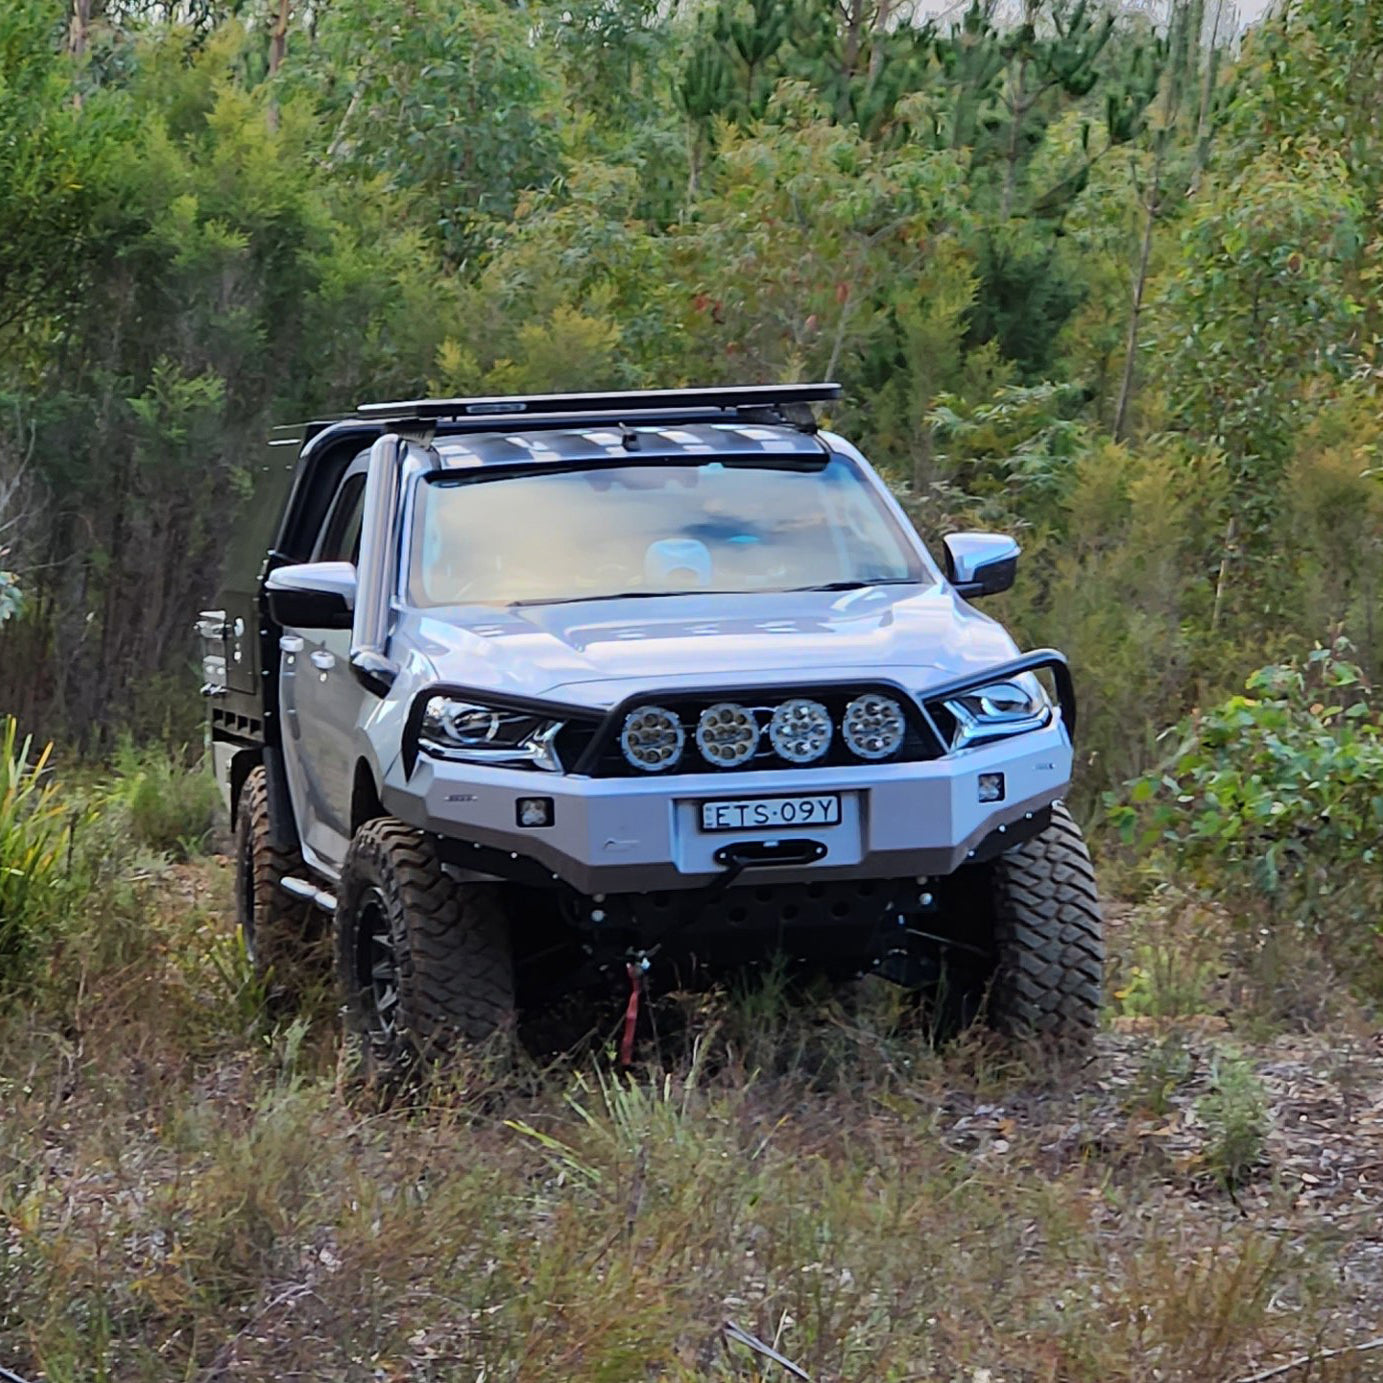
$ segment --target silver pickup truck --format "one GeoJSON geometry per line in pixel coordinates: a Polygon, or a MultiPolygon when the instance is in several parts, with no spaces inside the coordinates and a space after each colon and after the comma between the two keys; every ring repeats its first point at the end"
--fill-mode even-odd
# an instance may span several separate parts
{"type": "Polygon", "coordinates": [[[1081,834],[1061,803],[1070,778],[1076,707],[1064,658],[1050,649],[1022,655],[1004,629],[968,603],[1013,584],[1019,546],[1005,535],[953,534],[937,564],[880,478],[850,442],[818,427],[813,407],[839,396],[833,384],[384,403],[274,439],[236,582],[201,620],[214,756],[237,825],[239,922],[256,963],[288,970],[298,942],[329,917],[349,1022],[373,1063],[389,1068],[485,1035],[571,988],[679,982],[771,959],[840,977],[876,972],[1002,1028],[1069,1044],[1089,1037],[1100,1013],[1104,942],[1095,882],[1081,834]]]}

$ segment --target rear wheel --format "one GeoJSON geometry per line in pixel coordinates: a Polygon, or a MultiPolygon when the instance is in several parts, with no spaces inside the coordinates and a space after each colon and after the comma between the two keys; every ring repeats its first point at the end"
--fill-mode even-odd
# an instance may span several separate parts
{"type": "Polygon", "coordinates": [[[429,836],[395,819],[382,817],[363,826],[349,847],[338,894],[335,933],[337,965],[345,997],[348,1029],[360,1040],[367,1066],[380,1074],[401,1071],[420,1057],[432,1061],[462,1043],[483,1041],[503,1026],[514,1008],[514,977],[508,920],[500,885],[457,883],[445,874],[429,836]]]}
{"type": "Polygon", "coordinates": [[[1104,957],[1103,925],[1093,868],[1081,832],[1062,803],[1057,803],[1047,829],[998,858],[990,867],[993,941],[996,963],[988,998],[988,1021],[1000,1031],[1049,1040],[1062,1045],[1085,1045],[1097,1030],[1102,1004],[1104,957]]]}
{"type": "Polygon", "coordinates": [[[236,915],[253,968],[282,994],[297,995],[313,975],[323,932],[320,915],[311,903],[290,896],[280,885],[283,877],[303,874],[305,868],[297,852],[279,849],[273,842],[270,820],[267,774],[262,764],[252,769],[242,788],[238,803],[236,839],[236,915]]]}

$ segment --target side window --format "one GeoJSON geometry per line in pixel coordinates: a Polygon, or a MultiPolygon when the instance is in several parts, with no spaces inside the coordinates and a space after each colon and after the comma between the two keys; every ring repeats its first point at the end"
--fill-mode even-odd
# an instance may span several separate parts
{"type": "Polygon", "coordinates": [[[316,560],[358,562],[359,553],[363,502],[366,477],[363,472],[346,478],[332,508],[319,543],[316,560]]]}

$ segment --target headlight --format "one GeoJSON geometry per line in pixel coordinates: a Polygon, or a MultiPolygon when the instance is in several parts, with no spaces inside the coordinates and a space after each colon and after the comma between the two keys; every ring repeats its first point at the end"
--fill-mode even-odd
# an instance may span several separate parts
{"type": "Polygon", "coordinates": [[[1020,680],[1001,681],[972,689],[945,699],[942,704],[955,721],[950,748],[956,750],[1041,728],[1050,720],[1051,706],[1035,678],[1028,676],[1020,680]]]}
{"type": "Polygon", "coordinates": [[[427,701],[419,737],[419,748],[433,757],[499,766],[529,767],[554,772],[563,770],[553,742],[564,723],[540,715],[494,707],[438,696],[427,701]]]}

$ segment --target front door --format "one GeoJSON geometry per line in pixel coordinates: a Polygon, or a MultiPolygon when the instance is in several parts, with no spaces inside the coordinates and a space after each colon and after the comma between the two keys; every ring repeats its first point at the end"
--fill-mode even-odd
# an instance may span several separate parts
{"type": "MultiPolygon", "coordinates": [[[[280,699],[289,789],[303,842],[313,861],[339,871],[349,844],[357,727],[368,695],[350,672],[350,630],[285,629],[280,640],[280,699]]],[[[315,550],[313,560],[358,562],[361,518],[366,477],[363,458],[346,473],[315,550]]]]}
{"type": "Polygon", "coordinates": [[[349,842],[355,732],[364,692],[349,670],[350,630],[287,629],[281,637],[280,692],[290,793],[306,847],[322,862],[339,869],[349,842]]]}

